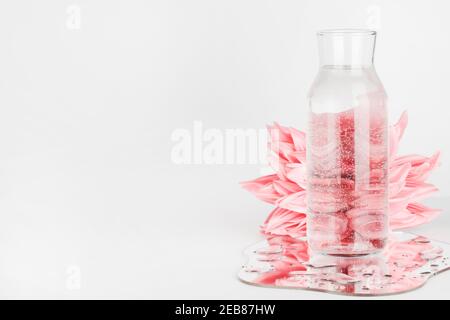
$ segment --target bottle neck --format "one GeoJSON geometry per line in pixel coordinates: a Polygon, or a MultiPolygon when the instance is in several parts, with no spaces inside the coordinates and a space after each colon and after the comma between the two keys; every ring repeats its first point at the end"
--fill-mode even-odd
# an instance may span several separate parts
{"type": "Polygon", "coordinates": [[[369,68],[373,67],[376,32],[367,30],[357,30],[350,29],[346,30],[336,30],[322,31],[318,33],[319,59],[320,67],[331,68],[357,69],[362,68],[369,68]]]}

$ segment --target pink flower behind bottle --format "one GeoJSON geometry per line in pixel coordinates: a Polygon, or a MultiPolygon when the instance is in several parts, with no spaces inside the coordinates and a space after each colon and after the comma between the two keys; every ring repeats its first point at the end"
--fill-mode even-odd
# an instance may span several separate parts
{"type": "MultiPolygon", "coordinates": [[[[271,235],[287,235],[298,238],[306,235],[306,144],[305,133],[295,129],[282,126],[276,123],[268,127],[269,135],[269,147],[270,151],[269,162],[276,173],[253,180],[241,183],[243,187],[260,199],[276,206],[262,226],[262,232],[271,235]]],[[[401,115],[399,121],[389,129],[389,220],[390,226],[392,230],[412,227],[429,222],[439,214],[440,210],[427,207],[419,202],[438,190],[434,185],[425,182],[431,171],[437,166],[439,158],[439,151],[430,157],[415,155],[397,156],[399,142],[407,125],[407,116],[406,112],[401,115]]],[[[355,211],[355,218],[356,228],[364,228],[364,221],[358,221],[365,217],[358,218],[355,211]]]]}

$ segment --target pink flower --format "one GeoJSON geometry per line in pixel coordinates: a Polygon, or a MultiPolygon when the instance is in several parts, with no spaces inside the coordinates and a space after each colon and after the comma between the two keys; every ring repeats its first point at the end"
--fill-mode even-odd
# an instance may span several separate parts
{"type": "MultiPolygon", "coordinates": [[[[262,232],[271,235],[286,235],[299,238],[306,235],[306,230],[306,137],[304,132],[275,123],[272,127],[268,125],[270,154],[269,163],[276,173],[258,178],[254,180],[240,183],[244,188],[263,201],[273,204],[275,208],[270,214],[262,226],[262,232]]],[[[391,229],[399,229],[412,227],[429,222],[439,214],[441,210],[429,208],[418,202],[438,190],[435,186],[425,181],[433,169],[437,166],[440,155],[439,151],[430,157],[415,155],[398,156],[397,152],[399,143],[408,122],[407,114],[404,112],[397,123],[390,128],[390,141],[389,160],[390,164],[389,189],[389,212],[391,229]]]]}

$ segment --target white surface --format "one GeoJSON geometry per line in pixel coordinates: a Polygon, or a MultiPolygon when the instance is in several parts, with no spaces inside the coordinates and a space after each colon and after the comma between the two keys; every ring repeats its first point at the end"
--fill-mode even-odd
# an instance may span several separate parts
{"type": "MultiPolygon", "coordinates": [[[[261,128],[272,120],[302,128],[306,114],[305,96],[316,72],[317,58],[315,31],[321,28],[378,26],[380,31],[376,52],[376,67],[392,101],[391,114],[394,120],[405,107],[409,110],[411,120],[402,144],[401,153],[417,152],[428,154],[441,148],[444,155],[441,168],[432,180],[442,189],[441,197],[450,196],[450,162],[446,157],[450,148],[448,136],[448,80],[450,76],[449,12],[450,2],[444,0],[428,1],[317,1],[203,0],[155,1],[136,0],[14,1],[0,2],[0,186],[0,298],[313,298],[324,299],[340,297],[318,293],[255,288],[238,282],[235,275],[243,261],[241,250],[258,239],[258,227],[271,209],[239,188],[238,181],[259,177],[261,165],[175,165],[171,159],[172,133],[178,128],[192,129],[195,120],[220,132],[228,128],[261,128]]],[[[441,275],[419,290],[399,297],[404,298],[450,298],[450,273],[441,275]]],[[[450,202],[442,199],[443,218],[423,230],[433,235],[435,229],[445,236],[450,225],[447,212],[450,202]]]]}

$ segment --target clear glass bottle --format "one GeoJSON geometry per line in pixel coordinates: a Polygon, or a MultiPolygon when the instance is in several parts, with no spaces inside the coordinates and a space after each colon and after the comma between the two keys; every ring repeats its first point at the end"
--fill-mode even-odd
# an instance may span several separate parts
{"type": "Polygon", "coordinates": [[[376,31],[346,29],[344,30],[327,30],[318,32],[320,68],[317,76],[308,95],[309,113],[307,139],[307,160],[308,188],[307,192],[308,218],[307,231],[309,246],[314,251],[327,254],[344,255],[356,255],[374,253],[384,248],[388,234],[388,137],[387,96],[374,68],[373,59],[376,31]]]}

